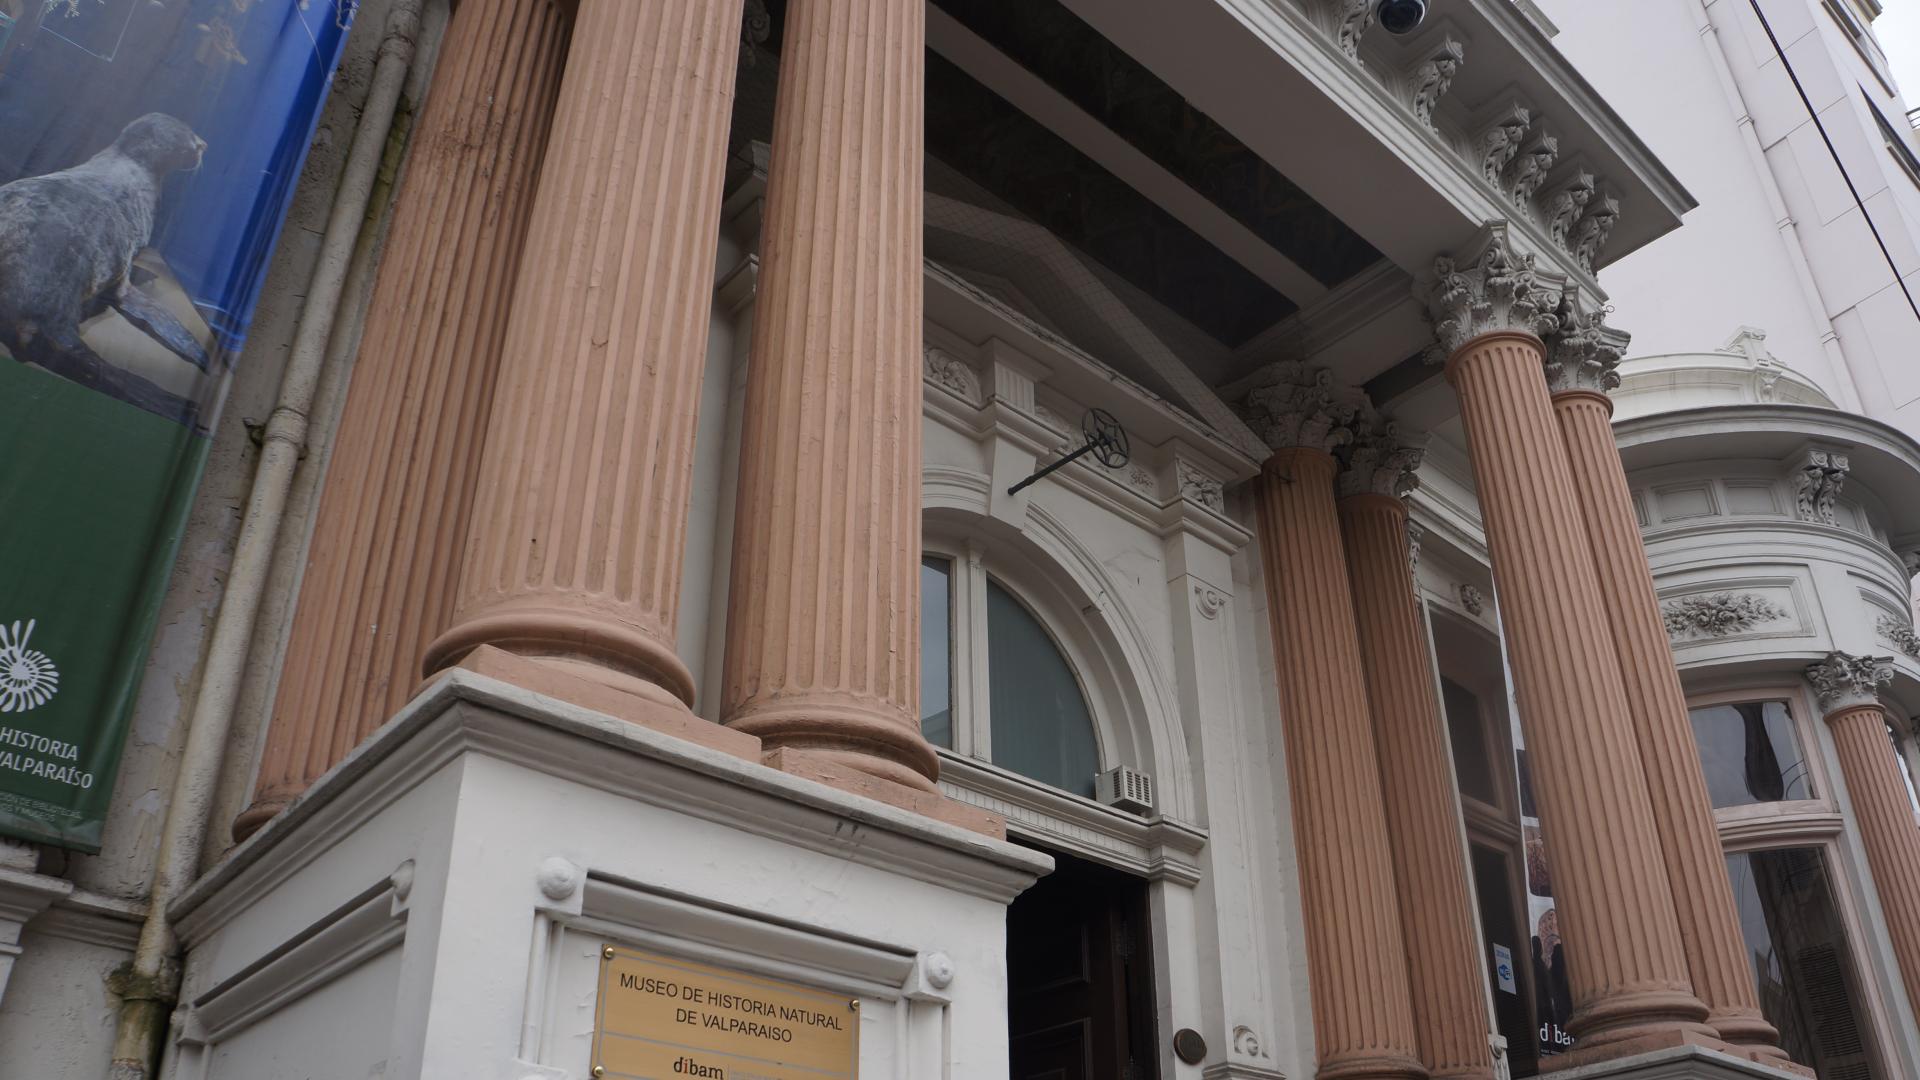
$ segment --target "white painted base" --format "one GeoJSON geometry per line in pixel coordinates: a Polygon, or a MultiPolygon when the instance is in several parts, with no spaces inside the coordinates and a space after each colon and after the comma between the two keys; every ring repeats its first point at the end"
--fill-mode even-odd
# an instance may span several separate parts
{"type": "Polygon", "coordinates": [[[1048,858],[460,671],[442,680],[181,899],[172,912],[189,952],[181,1007],[165,1075],[183,1080],[288,1076],[518,1080],[589,1075],[599,950],[621,942],[799,982],[860,998],[861,1074],[867,1077],[996,1080],[1007,1077],[1004,937],[1005,905],[1051,866],[1048,858]]]}

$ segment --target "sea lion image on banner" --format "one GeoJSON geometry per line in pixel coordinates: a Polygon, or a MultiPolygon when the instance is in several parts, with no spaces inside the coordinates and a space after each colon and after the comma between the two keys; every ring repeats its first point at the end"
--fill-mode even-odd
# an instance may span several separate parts
{"type": "Polygon", "coordinates": [[[244,345],[256,301],[359,0],[0,0],[0,520],[0,834],[96,852],[149,641],[233,370],[247,362],[244,345]]]}

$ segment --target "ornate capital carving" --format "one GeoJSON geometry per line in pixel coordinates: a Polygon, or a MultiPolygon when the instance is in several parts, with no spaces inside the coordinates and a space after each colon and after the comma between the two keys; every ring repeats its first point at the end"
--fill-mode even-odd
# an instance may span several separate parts
{"type": "Polygon", "coordinates": [[[1490,184],[1499,190],[1508,166],[1520,153],[1531,118],[1530,111],[1522,105],[1512,104],[1480,135],[1479,146],[1483,174],[1490,184]]]}
{"type": "Polygon", "coordinates": [[[1842,452],[1819,448],[1809,448],[1800,458],[1794,472],[1796,492],[1796,515],[1799,520],[1832,525],[1836,524],[1835,505],[1849,469],[1849,458],[1842,452]]]}
{"type": "Polygon", "coordinates": [[[1549,234],[1555,242],[1563,247],[1570,247],[1570,238],[1576,224],[1595,194],[1596,178],[1589,172],[1580,169],[1556,190],[1545,206],[1549,234]]]}
{"type": "Polygon", "coordinates": [[[1424,296],[1441,349],[1448,355],[1483,334],[1504,331],[1524,332],[1544,339],[1556,329],[1560,277],[1536,271],[1532,254],[1515,256],[1508,245],[1506,222],[1490,223],[1483,249],[1468,263],[1444,255],[1435,260],[1433,283],[1424,296]]]}
{"type": "Polygon", "coordinates": [[[1414,66],[1410,79],[1412,109],[1417,120],[1430,129],[1435,129],[1433,116],[1439,101],[1447,92],[1464,59],[1464,45],[1450,36],[1443,38],[1440,43],[1414,66]]]}
{"type": "Polygon", "coordinates": [[[1572,251],[1583,267],[1590,272],[1594,272],[1597,259],[1617,221],[1621,207],[1617,199],[1604,195],[1591,204],[1579,221],[1573,236],[1572,251]]]}
{"type": "Polygon", "coordinates": [[[1510,167],[1512,178],[1509,188],[1513,204],[1518,212],[1533,217],[1536,213],[1533,207],[1533,198],[1546,179],[1549,171],[1557,160],[1559,148],[1557,137],[1541,130],[1523,149],[1510,167]]]}
{"type": "Polygon", "coordinates": [[[1830,714],[1843,709],[1866,705],[1879,705],[1879,688],[1892,683],[1892,657],[1861,657],[1835,651],[1825,661],[1806,667],[1806,678],[1813,688],[1822,709],[1830,714]]]}
{"type": "Polygon", "coordinates": [[[1238,403],[1237,410],[1250,427],[1274,450],[1300,446],[1330,453],[1353,438],[1349,425],[1356,411],[1354,406],[1337,401],[1330,371],[1290,361],[1271,366],[1257,378],[1238,403]]]}
{"type": "Polygon", "coordinates": [[[1606,310],[1586,311],[1576,289],[1568,288],[1562,295],[1556,318],[1559,325],[1545,343],[1545,370],[1550,391],[1556,393],[1575,390],[1590,390],[1604,393],[1619,386],[1618,366],[1631,339],[1627,333],[1605,325],[1606,310]]]}
{"type": "Polygon", "coordinates": [[[1418,488],[1417,471],[1424,460],[1425,450],[1419,441],[1403,437],[1394,423],[1369,413],[1355,421],[1353,437],[1341,454],[1342,468],[1337,482],[1340,496],[1375,494],[1404,498],[1418,488]]]}

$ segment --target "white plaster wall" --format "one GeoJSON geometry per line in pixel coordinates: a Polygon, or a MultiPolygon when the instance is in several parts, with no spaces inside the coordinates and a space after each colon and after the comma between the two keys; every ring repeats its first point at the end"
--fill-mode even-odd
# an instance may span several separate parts
{"type": "Polygon", "coordinates": [[[51,1077],[89,1077],[103,1075],[114,1026],[117,1002],[107,989],[107,976],[128,959],[128,953],[119,948],[84,942],[29,929],[21,936],[22,953],[11,975],[5,1007],[0,1009],[0,1080],[44,1080],[51,1077]]]}
{"type": "MultiPolygon", "coordinates": [[[[1634,355],[1703,351],[1715,347],[1740,324],[1763,328],[1776,357],[1809,377],[1841,405],[1920,433],[1920,374],[1908,360],[1920,346],[1920,320],[1909,306],[1832,158],[1746,0],[1542,0],[1541,6],[1562,31],[1555,41],[1700,201],[1681,229],[1605,268],[1600,277],[1619,308],[1618,324],[1634,333],[1634,355]],[[1799,242],[1813,283],[1809,287],[1797,271],[1782,229],[1799,242]],[[1781,201],[1777,211],[1766,186],[1770,180],[1781,201]],[[1715,45],[1724,56],[1726,75],[1716,66],[1715,45]]],[[[1909,288],[1920,268],[1920,191],[1887,151],[1867,103],[1871,99],[1912,148],[1920,144],[1904,126],[1905,107],[1816,0],[1765,0],[1764,10],[1909,288]]]]}

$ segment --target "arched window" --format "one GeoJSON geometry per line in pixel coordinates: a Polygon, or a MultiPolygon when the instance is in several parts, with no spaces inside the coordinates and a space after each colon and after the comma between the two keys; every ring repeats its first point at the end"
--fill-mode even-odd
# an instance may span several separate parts
{"type": "Polygon", "coordinates": [[[935,745],[982,757],[1010,771],[1077,795],[1092,796],[1100,759],[1093,716],[1071,662],[1041,620],[1003,584],[979,570],[939,556],[927,556],[922,569],[922,725],[925,736],[935,745]],[[955,693],[961,680],[985,690],[984,695],[955,693]],[[973,710],[954,707],[963,698],[977,703],[973,710]]]}

